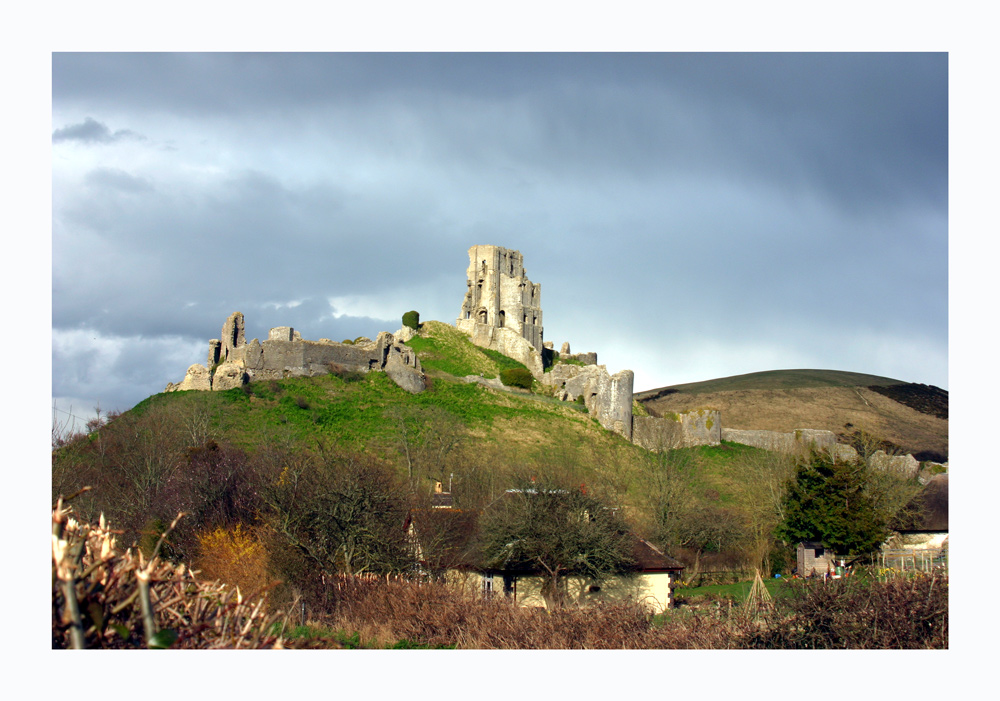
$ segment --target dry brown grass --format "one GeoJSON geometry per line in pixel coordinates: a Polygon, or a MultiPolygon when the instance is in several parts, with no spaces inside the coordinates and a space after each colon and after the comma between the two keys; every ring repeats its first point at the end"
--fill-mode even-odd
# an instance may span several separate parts
{"type": "Polygon", "coordinates": [[[358,632],[362,640],[369,640],[374,646],[385,647],[401,640],[413,641],[429,647],[454,647],[462,649],[615,649],[655,647],[649,615],[635,604],[618,604],[586,609],[573,608],[551,611],[516,607],[501,597],[485,600],[444,584],[383,580],[356,581],[341,588],[336,615],[325,624],[337,629],[358,632]]]}
{"type": "Polygon", "coordinates": [[[669,412],[686,412],[701,406],[710,405],[721,410],[724,428],[751,429],[789,432],[799,428],[825,429],[838,433],[845,432],[845,423],[896,444],[906,452],[934,451],[948,454],[948,421],[915,410],[870,390],[860,387],[829,387],[824,388],[768,389],[750,389],[694,394],[685,392],[673,393],[646,403],[647,408],[659,415],[669,412]]]}
{"type": "Polygon", "coordinates": [[[518,608],[502,597],[487,600],[447,585],[380,578],[344,578],[338,584],[336,613],[323,624],[346,633],[356,633],[366,647],[390,647],[402,640],[423,646],[468,649],[823,649],[942,649],[948,646],[947,605],[947,575],[892,577],[888,581],[819,583],[802,589],[773,607],[751,616],[741,607],[671,612],[657,620],[638,604],[628,603],[551,610],[518,608]]]}

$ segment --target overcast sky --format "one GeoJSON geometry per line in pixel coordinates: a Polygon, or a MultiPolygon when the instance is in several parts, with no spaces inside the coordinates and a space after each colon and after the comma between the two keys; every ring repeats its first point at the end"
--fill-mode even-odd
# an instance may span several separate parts
{"type": "Polygon", "coordinates": [[[815,368],[862,372],[948,388],[948,57],[937,54],[55,54],[52,58],[52,391],[57,406],[81,414],[93,407],[124,410],[183,377],[189,364],[206,362],[207,344],[233,310],[245,313],[248,338],[265,338],[271,326],[292,325],[307,339],[370,337],[399,328],[404,311],[454,324],[463,299],[469,246],[488,243],[522,251],[529,279],[541,285],[545,340],[596,353],[609,370],[634,369],[636,390],[765,370],[815,368]]]}

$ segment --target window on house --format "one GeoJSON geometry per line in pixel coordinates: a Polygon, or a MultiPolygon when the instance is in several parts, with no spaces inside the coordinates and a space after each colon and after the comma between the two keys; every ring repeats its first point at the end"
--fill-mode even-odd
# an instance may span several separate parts
{"type": "Polygon", "coordinates": [[[492,595],[493,590],[493,573],[487,573],[482,576],[482,593],[486,596],[492,595]]]}
{"type": "Polygon", "coordinates": [[[814,552],[814,557],[817,558],[823,557],[825,552],[824,548],[816,548],[814,552]]]}

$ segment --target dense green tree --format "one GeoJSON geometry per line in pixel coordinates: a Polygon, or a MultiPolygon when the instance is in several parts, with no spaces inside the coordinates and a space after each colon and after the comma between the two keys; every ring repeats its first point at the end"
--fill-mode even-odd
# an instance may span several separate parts
{"type": "Polygon", "coordinates": [[[402,324],[414,330],[418,329],[420,324],[419,319],[419,312],[412,310],[403,314],[402,319],[402,324]]]}
{"type": "Polygon", "coordinates": [[[837,463],[824,456],[815,455],[799,465],[784,500],[784,519],[776,530],[777,537],[789,542],[820,541],[840,555],[856,555],[874,552],[889,535],[888,516],[877,508],[876,501],[867,484],[867,469],[863,463],[837,463]]]}

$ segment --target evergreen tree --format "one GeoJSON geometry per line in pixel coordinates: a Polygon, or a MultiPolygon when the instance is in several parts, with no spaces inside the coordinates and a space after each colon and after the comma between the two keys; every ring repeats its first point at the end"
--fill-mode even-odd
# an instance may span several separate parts
{"type": "Polygon", "coordinates": [[[864,465],[836,463],[825,457],[816,455],[799,466],[786,494],[784,508],[785,518],[776,531],[776,536],[788,542],[820,541],[840,555],[856,555],[874,552],[890,534],[885,514],[880,514],[866,486],[866,470],[864,465]]]}

